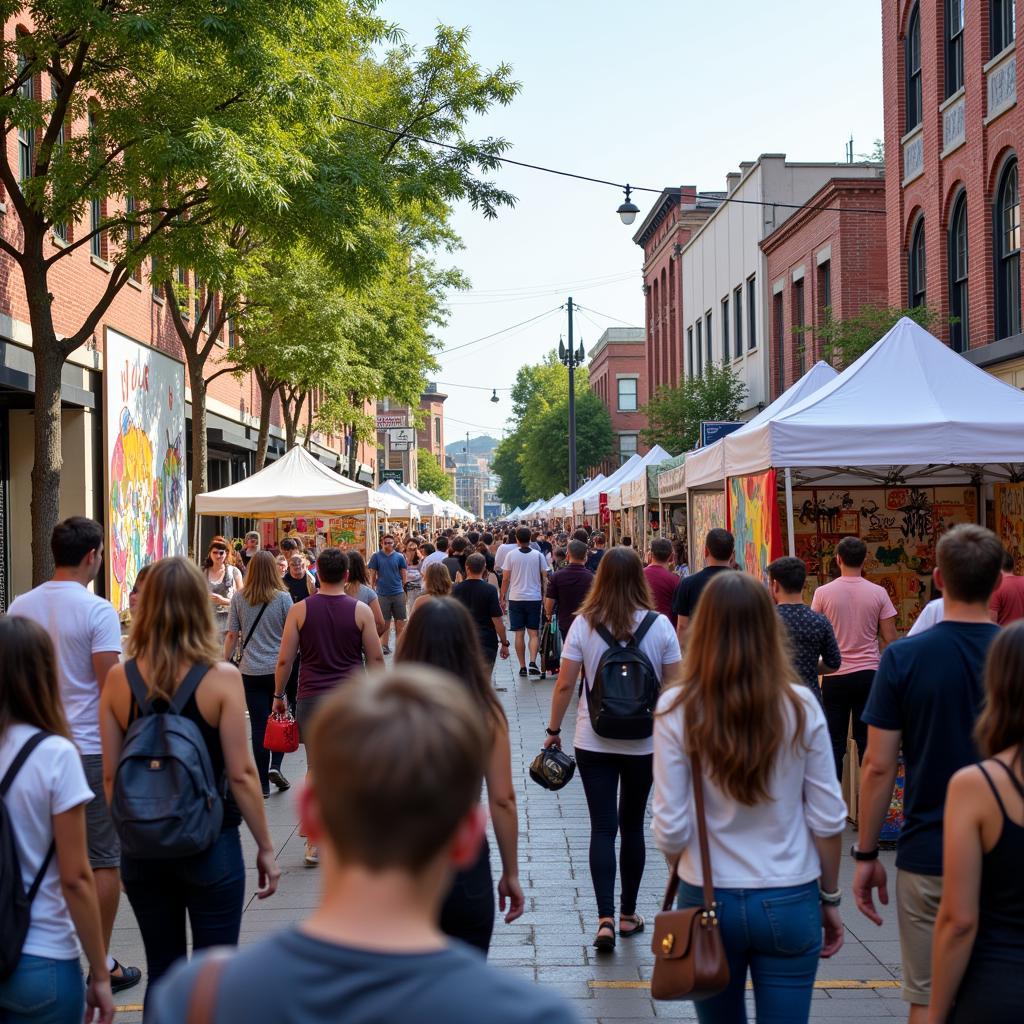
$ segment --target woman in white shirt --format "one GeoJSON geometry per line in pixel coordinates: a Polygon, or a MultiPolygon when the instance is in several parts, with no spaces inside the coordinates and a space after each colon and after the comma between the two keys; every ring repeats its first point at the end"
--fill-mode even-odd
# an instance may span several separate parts
{"type": "Polygon", "coordinates": [[[0,1020],[14,1024],[79,1024],[85,1017],[86,1000],[97,1020],[107,1024],[113,1019],[114,1008],[95,884],[87,853],[85,807],[93,799],[77,749],[70,740],[59,692],[54,651],[49,635],[29,618],[0,616],[0,660],[4,665],[3,684],[0,688],[0,778],[7,789],[2,798],[14,838],[23,886],[26,893],[39,881],[31,907],[29,926],[14,973],[0,983],[0,1020]],[[23,747],[41,732],[47,735],[26,757],[12,779],[7,776],[23,747]],[[81,976],[79,940],[90,965],[90,979],[87,991],[81,976]]]}
{"type": "Polygon", "coordinates": [[[701,1024],[746,1022],[744,998],[748,967],[752,974],[758,1020],[797,1024],[808,1019],[818,958],[834,955],[843,943],[843,928],[839,915],[838,870],[846,810],[835,774],[825,716],[812,692],[797,682],[767,590],[748,574],[721,573],[706,587],[691,625],[680,688],[662,694],[655,722],[653,835],[680,877],[680,907],[702,905],[702,872],[694,807],[691,754],[700,754],[714,893],[730,970],[730,983],[723,993],[695,1004],[701,1024]]]}
{"type": "MultiPolygon", "coordinates": [[[[589,686],[584,686],[578,704],[573,745],[591,820],[589,859],[599,918],[594,947],[604,953],[615,948],[614,892],[616,871],[615,838],[620,835],[621,902],[617,933],[626,938],[644,930],[644,918],[636,912],[636,901],[645,866],[644,818],[652,781],[653,738],[615,739],[596,734],[588,710],[589,686]]],[[[565,638],[557,683],[554,690],[545,746],[561,745],[559,733],[582,667],[585,679],[594,680],[601,660],[609,646],[597,631],[601,626],[622,646],[641,630],[639,648],[649,660],[663,687],[671,685],[677,680],[681,654],[676,634],[669,620],[656,612],[640,558],[632,548],[616,547],[605,552],[591,588],[565,638]],[[654,618],[644,627],[648,615],[654,618]]]]}

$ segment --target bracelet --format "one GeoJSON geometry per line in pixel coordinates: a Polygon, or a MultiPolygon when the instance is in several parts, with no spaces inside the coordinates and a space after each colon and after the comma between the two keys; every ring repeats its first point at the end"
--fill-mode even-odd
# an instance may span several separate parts
{"type": "Polygon", "coordinates": [[[819,899],[821,903],[827,906],[836,907],[841,906],[842,890],[838,889],[834,892],[827,892],[819,886],[819,899]]]}
{"type": "Polygon", "coordinates": [[[545,731],[547,735],[552,737],[559,736],[561,732],[561,728],[553,730],[550,728],[546,728],[545,731]]]}
{"type": "Polygon", "coordinates": [[[286,698],[286,694],[283,693],[279,694],[275,693],[273,696],[273,700],[283,700],[286,698]]]}
{"type": "Polygon", "coordinates": [[[507,647],[510,645],[508,640],[500,641],[500,645],[503,647],[507,647]]]}
{"type": "Polygon", "coordinates": [[[850,848],[850,854],[855,861],[862,862],[878,860],[879,855],[879,848],[877,845],[872,851],[861,851],[855,843],[850,848]]]}

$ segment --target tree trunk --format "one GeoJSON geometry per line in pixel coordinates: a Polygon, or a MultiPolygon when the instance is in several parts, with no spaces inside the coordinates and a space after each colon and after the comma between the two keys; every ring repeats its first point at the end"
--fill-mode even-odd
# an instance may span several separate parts
{"type": "MultiPolygon", "coordinates": [[[[193,545],[195,536],[196,514],[195,509],[197,496],[206,492],[208,488],[207,402],[207,386],[202,373],[203,367],[201,361],[189,359],[188,368],[192,401],[192,496],[189,508],[189,546],[193,545]]],[[[193,558],[198,558],[200,552],[192,551],[193,558]]]]}
{"type": "Polygon", "coordinates": [[[34,414],[34,462],[31,474],[32,574],[33,585],[38,586],[52,576],[54,569],[50,538],[60,516],[60,490],[62,465],[61,370],[64,361],[54,331],[40,331],[33,328],[33,352],[35,375],[33,404],[34,414]]]}
{"type": "Polygon", "coordinates": [[[312,398],[310,395],[307,405],[307,422],[304,445],[307,451],[311,451],[313,428],[312,398]]]}
{"type": "Polygon", "coordinates": [[[358,460],[358,445],[356,427],[354,421],[350,426],[348,459],[349,475],[350,479],[356,480],[357,476],[358,460]]]}
{"type": "Polygon", "coordinates": [[[275,389],[272,382],[263,379],[261,374],[257,374],[257,382],[260,390],[261,402],[257,453],[256,454],[256,472],[265,467],[268,449],[272,402],[275,389]]]}

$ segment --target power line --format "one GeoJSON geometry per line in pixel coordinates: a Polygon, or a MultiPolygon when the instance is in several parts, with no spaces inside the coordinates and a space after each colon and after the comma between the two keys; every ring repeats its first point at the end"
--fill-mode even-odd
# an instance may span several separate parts
{"type": "Polygon", "coordinates": [[[519,296],[460,301],[449,301],[446,305],[455,306],[470,307],[530,301],[540,298],[563,294],[567,292],[574,293],[606,287],[638,277],[637,272],[600,281],[596,283],[565,287],[553,287],[547,290],[519,296]]]}
{"type": "Polygon", "coordinates": [[[557,289],[561,291],[566,291],[572,288],[597,282],[603,282],[609,279],[619,279],[635,275],[638,271],[634,270],[620,271],[608,274],[567,282],[521,286],[496,289],[470,289],[462,294],[488,296],[500,296],[517,293],[532,292],[538,290],[557,289]]]}
{"type": "Polygon", "coordinates": [[[511,392],[513,388],[494,388],[490,387],[459,384],[448,382],[436,381],[439,386],[461,388],[485,391],[511,392]]]}
{"type": "Polygon", "coordinates": [[[506,343],[512,338],[531,330],[539,322],[547,320],[561,312],[564,307],[560,306],[541,316],[538,320],[528,321],[512,328],[508,328],[501,335],[500,339],[491,341],[472,352],[458,352],[449,358],[442,353],[442,360],[448,367],[452,363],[469,358],[476,358],[484,351],[495,345],[506,343]]]}
{"type": "Polygon", "coordinates": [[[527,325],[553,313],[558,311],[561,307],[559,306],[526,320],[465,343],[442,350],[438,355],[443,356],[451,353],[490,339],[507,332],[527,325]]]}
{"type": "Polygon", "coordinates": [[[632,324],[613,316],[602,313],[590,307],[582,306],[577,303],[576,307],[581,310],[585,310],[605,319],[615,321],[625,326],[640,329],[640,325],[632,324]]]}
{"type": "Polygon", "coordinates": [[[451,422],[481,430],[485,430],[491,433],[500,433],[506,428],[489,426],[463,421],[454,417],[445,415],[445,421],[451,422]]]}

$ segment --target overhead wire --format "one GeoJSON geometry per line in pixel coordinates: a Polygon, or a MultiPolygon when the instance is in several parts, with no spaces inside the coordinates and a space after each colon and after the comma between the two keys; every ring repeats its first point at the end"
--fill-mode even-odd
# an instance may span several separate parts
{"type": "Polygon", "coordinates": [[[471,341],[454,346],[446,348],[436,354],[439,356],[443,356],[453,352],[458,351],[516,329],[525,326],[553,313],[558,311],[561,307],[559,306],[521,322],[499,330],[471,341]]]}
{"type": "MultiPolygon", "coordinates": [[[[438,353],[439,359],[447,365],[468,358],[477,356],[482,352],[496,344],[503,343],[520,334],[524,333],[541,322],[559,313],[564,307],[560,306],[552,309],[538,317],[498,332],[492,338],[500,335],[500,342],[494,339],[488,344],[469,352],[458,352],[450,359],[446,358],[446,352],[438,353]]],[[[482,341],[487,339],[476,339],[482,341]]]]}
{"type": "Polygon", "coordinates": [[[583,306],[578,303],[574,305],[581,311],[585,310],[605,319],[615,321],[628,327],[640,328],[640,325],[629,323],[619,318],[601,312],[587,306],[583,306]]]}

